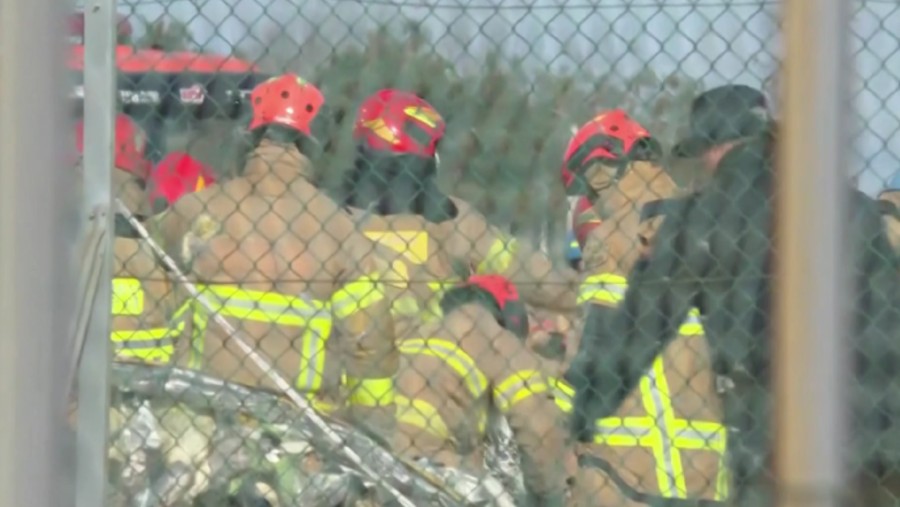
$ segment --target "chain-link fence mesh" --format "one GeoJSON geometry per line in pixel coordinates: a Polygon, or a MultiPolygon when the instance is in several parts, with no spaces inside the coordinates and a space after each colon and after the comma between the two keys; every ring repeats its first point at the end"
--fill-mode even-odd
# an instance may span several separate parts
{"type": "MultiPolygon", "coordinates": [[[[775,132],[779,5],[768,1],[567,3],[338,1],[334,2],[135,1],[122,4],[117,61],[121,113],[116,124],[116,194],[124,206],[116,223],[112,335],[116,356],[110,442],[113,505],[751,505],[747,491],[765,491],[768,456],[770,145],[775,132]],[[701,91],[737,83],[747,87],[724,88],[695,102],[701,91]]],[[[891,178],[897,151],[897,76],[892,70],[900,3],[868,0],[855,10],[857,155],[847,175],[880,202],[859,195],[854,224],[860,252],[856,333],[859,338],[861,424],[859,505],[893,505],[900,500],[892,422],[897,292],[896,252],[900,245],[900,175],[891,178]]],[[[70,65],[77,80],[82,47],[73,39],[70,65]]]]}

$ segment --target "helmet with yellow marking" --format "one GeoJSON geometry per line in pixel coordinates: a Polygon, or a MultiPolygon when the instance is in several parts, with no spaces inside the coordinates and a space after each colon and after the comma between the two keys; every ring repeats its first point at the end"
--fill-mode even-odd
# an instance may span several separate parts
{"type": "Polygon", "coordinates": [[[446,121],[430,103],[413,93],[394,89],[383,89],[364,99],[357,110],[353,132],[357,150],[353,168],[345,173],[339,202],[352,207],[367,208],[381,215],[409,213],[425,217],[428,221],[438,222],[456,217],[458,211],[454,203],[437,185],[436,177],[439,160],[437,149],[446,129],[446,121]]]}
{"type": "Polygon", "coordinates": [[[393,89],[383,89],[365,99],[358,109],[353,135],[356,141],[374,151],[387,152],[398,155],[413,155],[426,158],[433,158],[436,154],[438,144],[445,132],[446,124],[443,118],[430,103],[412,93],[393,89]]]}

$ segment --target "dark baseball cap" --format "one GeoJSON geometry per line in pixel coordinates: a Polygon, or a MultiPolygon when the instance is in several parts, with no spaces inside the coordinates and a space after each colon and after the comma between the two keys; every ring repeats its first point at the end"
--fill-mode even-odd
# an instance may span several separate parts
{"type": "Polygon", "coordinates": [[[689,135],[674,146],[672,153],[677,157],[686,158],[698,156],[713,146],[757,134],[766,130],[771,125],[771,118],[765,96],[761,91],[745,85],[726,85],[709,90],[696,97],[692,104],[689,123],[689,135]]]}

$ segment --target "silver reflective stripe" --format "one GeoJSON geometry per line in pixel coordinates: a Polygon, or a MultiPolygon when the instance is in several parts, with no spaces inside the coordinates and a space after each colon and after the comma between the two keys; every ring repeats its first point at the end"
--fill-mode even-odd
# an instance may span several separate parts
{"type": "Polygon", "coordinates": [[[302,340],[303,353],[301,355],[301,363],[299,366],[299,375],[297,381],[297,387],[302,391],[309,392],[313,392],[322,386],[317,385],[316,381],[321,379],[324,372],[326,336],[318,329],[315,322],[311,322],[302,340]]]}
{"type": "Polygon", "coordinates": [[[130,340],[126,339],[121,341],[114,341],[118,349],[138,350],[145,349],[153,349],[170,346],[174,346],[174,339],[170,338],[160,338],[162,339],[139,340],[130,340]]]}
{"type": "Polygon", "coordinates": [[[284,316],[290,314],[298,317],[311,318],[318,316],[325,310],[318,302],[305,295],[298,296],[308,307],[296,305],[268,303],[257,301],[253,301],[235,298],[225,298],[216,294],[215,297],[221,306],[249,310],[258,310],[273,315],[284,316]]]}
{"type": "Polygon", "coordinates": [[[664,496],[677,496],[678,492],[675,486],[677,478],[675,473],[672,454],[674,449],[674,443],[671,439],[670,434],[670,428],[668,428],[665,413],[666,405],[658,388],[658,379],[656,368],[652,368],[648,373],[651,387],[650,392],[655,411],[658,416],[656,422],[661,434],[662,444],[661,446],[664,458],[662,465],[671,482],[672,487],[674,491],[663,492],[664,496]]]}
{"type": "MultiPolygon", "coordinates": [[[[609,437],[616,436],[640,438],[648,436],[662,426],[650,427],[639,427],[622,425],[612,426],[606,426],[597,424],[597,433],[603,436],[609,437]]],[[[723,435],[721,431],[703,430],[691,427],[676,430],[676,438],[685,438],[692,439],[709,443],[719,443],[723,435]]],[[[674,448],[674,443],[664,431],[662,437],[664,444],[674,448]]]]}

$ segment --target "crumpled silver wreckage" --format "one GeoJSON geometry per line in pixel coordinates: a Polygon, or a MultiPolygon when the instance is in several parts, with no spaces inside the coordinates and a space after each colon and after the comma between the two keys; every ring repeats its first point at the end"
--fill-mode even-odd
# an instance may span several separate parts
{"type": "Polygon", "coordinates": [[[523,490],[516,449],[505,421],[499,418],[490,433],[484,476],[480,477],[423,462],[409,462],[391,454],[373,440],[341,422],[327,418],[327,425],[342,438],[343,450],[294,405],[275,394],[226,382],[189,370],[116,362],[112,368],[113,394],[110,447],[110,505],[126,507],[212,506],[281,507],[457,506],[514,507],[523,490]],[[371,471],[367,474],[346,457],[348,449],[359,455],[371,471]],[[377,471],[378,477],[372,477],[371,470],[377,471]]]}

